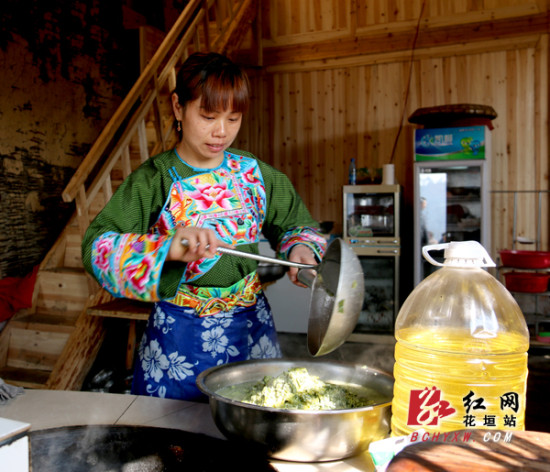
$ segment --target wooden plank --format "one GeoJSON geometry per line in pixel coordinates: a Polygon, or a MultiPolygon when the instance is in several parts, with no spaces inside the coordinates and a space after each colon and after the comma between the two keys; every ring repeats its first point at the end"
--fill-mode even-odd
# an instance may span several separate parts
{"type": "MultiPolygon", "coordinates": [[[[534,87],[536,91],[534,128],[535,132],[534,153],[537,159],[535,175],[536,179],[534,185],[538,189],[549,189],[550,163],[550,159],[544,157],[550,155],[550,147],[548,141],[550,122],[550,115],[548,107],[550,100],[548,56],[549,58],[549,35],[544,35],[537,47],[535,57],[535,85],[534,87]]],[[[540,247],[534,249],[540,249],[544,241],[550,241],[550,223],[547,216],[550,215],[550,194],[541,194],[540,199],[540,210],[539,233],[537,237],[540,247]]]]}
{"type": "Polygon", "coordinates": [[[263,16],[269,19],[263,41],[265,46],[281,45],[319,40],[319,32],[322,32],[322,40],[342,38],[349,36],[351,17],[351,0],[301,0],[297,2],[293,0],[269,0],[269,15],[263,16]]]}
{"type": "Polygon", "coordinates": [[[105,334],[102,317],[88,316],[84,310],[79,317],[76,324],[75,329],[69,338],[54,367],[45,388],[57,390],[80,390],[87,374],[95,359],[103,341],[105,334]]]}
{"type": "Polygon", "coordinates": [[[300,113],[299,96],[301,92],[297,83],[297,78],[299,74],[293,73],[288,74],[289,81],[288,90],[289,92],[287,98],[289,106],[288,113],[285,114],[285,121],[287,125],[287,154],[288,158],[285,162],[284,171],[289,177],[300,195],[303,195],[303,188],[305,184],[303,177],[304,170],[303,167],[303,156],[298,145],[298,141],[301,134],[302,124],[300,120],[300,113]]]}
{"type": "MultiPolygon", "coordinates": [[[[403,31],[397,31],[368,34],[349,38],[318,40],[311,44],[303,43],[278,47],[265,47],[264,52],[266,66],[279,65],[283,63],[293,63],[305,61],[326,60],[331,58],[380,53],[392,51],[410,51],[414,36],[414,28],[403,31]]],[[[548,13],[541,13],[525,17],[464,24],[454,26],[450,25],[422,28],[421,33],[418,37],[416,47],[420,49],[453,44],[458,51],[466,42],[479,42],[505,38],[515,38],[538,33],[543,34],[548,31],[548,13]]]]}
{"type": "Polygon", "coordinates": [[[300,144],[299,147],[301,149],[303,172],[302,178],[307,180],[310,184],[305,187],[302,197],[307,201],[315,201],[314,196],[314,189],[316,185],[316,171],[313,157],[314,149],[313,150],[314,143],[312,137],[313,126],[312,119],[313,102],[311,80],[311,74],[307,73],[299,75],[300,85],[300,94],[298,103],[299,111],[297,118],[302,124],[302,129],[299,135],[300,144]]]}
{"type": "MultiPolygon", "coordinates": [[[[362,54],[317,60],[276,64],[265,67],[267,72],[272,73],[295,71],[315,71],[327,69],[335,69],[345,67],[355,67],[397,62],[409,61],[411,56],[411,50],[400,50],[398,51],[362,54]]],[[[487,41],[467,43],[460,46],[452,45],[437,46],[415,50],[414,56],[415,60],[426,58],[460,56],[521,48],[532,48],[538,44],[541,35],[537,34],[515,38],[506,38],[487,41]]]]}
{"type": "Polygon", "coordinates": [[[498,432],[500,441],[486,441],[488,437],[497,438],[497,431],[488,430],[467,430],[450,433],[448,442],[443,439],[444,435],[440,435],[441,439],[432,440],[433,436],[428,433],[429,439],[405,448],[391,461],[387,468],[387,472],[427,472],[437,470],[444,470],[450,472],[464,472],[474,470],[480,472],[501,472],[512,471],[539,472],[550,471],[550,434],[536,431],[506,431],[498,432]],[[435,464],[444,464],[443,468],[435,464]]]}
{"type": "Polygon", "coordinates": [[[65,234],[65,251],[62,265],[61,263],[56,266],[61,266],[79,269],[83,270],[81,251],[82,238],[77,227],[67,226],[65,234]]]}
{"type": "Polygon", "coordinates": [[[9,320],[0,333],[0,369],[6,365],[10,336],[11,334],[9,326],[10,322],[9,320]]]}
{"type": "MultiPolygon", "coordinates": [[[[321,147],[322,132],[319,125],[320,120],[319,116],[320,112],[318,106],[322,99],[322,95],[323,91],[320,86],[317,73],[308,73],[307,81],[311,90],[309,98],[307,117],[308,117],[308,125],[311,129],[309,132],[311,141],[310,146],[310,155],[309,159],[312,171],[312,183],[310,187],[309,197],[304,200],[307,202],[322,202],[324,191],[324,162],[321,147]]],[[[330,219],[327,215],[317,211],[311,215],[320,221],[330,219]]]]}
{"type": "Polygon", "coordinates": [[[25,369],[34,369],[51,371],[64,347],[70,334],[64,332],[42,331],[23,329],[12,327],[6,365],[10,367],[25,369]]]}
{"type": "Polygon", "coordinates": [[[203,14],[203,29],[202,27],[203,35],[203,43],[205,47],[205,50],[210,50],[210,35],[209,30],[210,26],[208,16],[208,2],[207,0],[203,0],[202,6],[203,14]]]}
{"type": "Polygon", "coordinates": [[[153,305],[152,303],[142,302],[122,298],[118,298],[113,300],[91,306],[87,308],[87,312],[89,315],[96,316],[120,318],[135,320],[147,320],[151,312],[153,305]]]}
{"type": "Polygon", "coordinates": [[[125,180],[132,172],[132,170],[130,158],[130,153],[129,146],[125,146],[122,151],[121,159],[121,163],[123,179],[125,180]]]}
{"type": "Polygon", "coordinates": [[[69,334],[73,331],[76,320],[75,318],[64,313],[60,314],[40,313],[32,313],[16,317],[10,321],[10,327],[34,331],[47,332],[56,332],[69,334]]]}
{"type": "Polygon", "coordinates": [[[86,274],[82,269],[72,269],[66,268],[39,272],[36,283],[38,287],[39,293],[36,302],[37,309],[45,313],[60,313],[71,314],[76,318],[84,307],[89,296],[88,281],[86,274]]]}
{"type": "Polygon", "coordinates": [[[0,378],[4,379],[9,384],[32,389],[40,389],[44,387],[48,380],[50,373],[49,371],[34,369],[25,369],[10,367],[2,367],[0,370],[0,378]]]}
{"type": "Polygon", "coordinates": [[[103,182],[103,193],[102,191],[104,201],[106,205],[111,198],[113,194],[113,191],[112,182],[109,174],[107,174],[103,182]]]}
{"type": "Polygon", "coordinates": [[[231,57],[239,47],[247,31],[249,30],[252,23],[257,14],[258,8],[258,0],[244,0],[241,4],[235,16],[232,20],[227,29],[215,42],[214,46],[215,46],[214,50],[231,57]]]}
{"type": "MultiPolygon", "coordinates": [[[[142,163],[149,159],[148,141],[149,143],[147,136],[145,119],[141,119],[137,124],[136,130],[138,138],[139,144],[139,149],[141,161],[142,163]]],[[[154,95],[156,98],[156,93],[154,95]]],[[[154,100],[151,102],[154,103],[154,100]]]]}

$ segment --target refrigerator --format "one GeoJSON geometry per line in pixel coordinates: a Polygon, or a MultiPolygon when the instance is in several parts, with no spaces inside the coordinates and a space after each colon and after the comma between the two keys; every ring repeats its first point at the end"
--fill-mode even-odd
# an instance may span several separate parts
{"type": "Polygon", "coordinates": [[[364,275],[365,291],[364,300],[356,327],[350,338],[351,341],[361,341],[368,333],[393,333],[398,310],[399,290],[400,246],[400,224],[401,190],[400,185],[386,185],[346,185],[343,189],[343,239],[350,244],[360,261],[364,275]]]}
{"type": "MultiPolygon", "coordinates": [[[[464,127],[416,129],[414,133],[414,282],[415,286],[437,269],[422,257],[422,246],[454,241],[474,240],[481,243],[490,254],[491,249],[490,184],[491,135],[488,126],[468,126],[464,127]]],[[[431,251],[430,255],[441,263],[444,259],[443,251],[431,251]]]]}

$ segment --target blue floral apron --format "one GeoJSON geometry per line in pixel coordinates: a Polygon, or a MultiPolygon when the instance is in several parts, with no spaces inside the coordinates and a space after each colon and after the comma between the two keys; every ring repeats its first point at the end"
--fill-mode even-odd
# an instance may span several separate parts
{"type": "Polygon", "coordinates": [[[156,303],[139,347],[132,388],[133,394],[192,400],[200,399],[202,395],[196,385],[196,377],[201,371],[216,365],[243,360],[282,357],[270,307],[264,294],[257,295],[257,305],[246,307],[236,306],[229,311],[199,318],[194,309],[179,306],[166,302],[156,303]]]}
{"type": "MultiPolygon", "coordinates": [[[[156,302],[138,350],[132,388],[133,394],[190,400],[196,400],[202,396],[196,385],[196,378],[199,373],[212,366],[241,360],[282,357],[270,306],[263,292],[256,271],[228,288],[198,287],[187,284],[212,268],[218,257],[189,264],[176,294],[170,301],[156,302]]],[[[227,158],[223,165],[215,171],[183,179],[171,168],[173,183],[167,201],[152,231],[164,232],[173,230],[179,224],[211,227],[227,242],[236,244],[255,242],[261,229],[265,204],[265,190],[255,160],[227,158]]]]}

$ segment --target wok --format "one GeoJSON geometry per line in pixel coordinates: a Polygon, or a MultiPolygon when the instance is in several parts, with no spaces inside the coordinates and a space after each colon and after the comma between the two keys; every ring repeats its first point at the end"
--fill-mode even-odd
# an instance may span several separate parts
{"type": "Polygon", "coordinates": [[[197,387],[208,396],[213,418],[220,431],[237,445],[247,444],[251,447],[263,449],[267,455],[277,459],[300,462],[316,462],[338,460],[358,454],[366,450],[371,442],[387,437],[390,431],[391,403],[393,392],[393,379],[390,375],[365,366],[335,361],[328,362],[315,359],[306,360],[300,359],[264,359],[244,361],[216,366],[202,372],[197,378],[197,387]],[[227,398],[219,393],[222,388],[250,382],[256,383],[266,376],[276,376],[293,367],[305,367],[311,375],[317,375],[321,380],[368,387],[377,401],[374,405],[350,409],[332,410],[287,410],[254,405],[227,398]]]}
{"type": "MultiPolygon", "coordinates": [[[[351,247],[342,238],[337,238],[330,243],[320,264],[316,265],[303,264],[241,251],[231,248],[219,247],[217,252],[230,255],[299,268],[298,279],[311,289],[307,339],[308,345],[308,350],[312,356],[320,356],[330,353],[342,345],[353,331],[356,325],[364,300],[364,279],[362,267],[357,256],[351,247]]],[[[185,239],[182,244],[186,245],[185,239]]]]}
{"type": "MultiPolygon", "coordinates": [[[[184,471],[201,472],[215,472],[235,468],[242,472],[268,472],[276,470],[269,464],[268,457],[261,451],[249,447],[245,449],[236,447],[228,441],[201,434],[174,429],[145,426],[105,425],[77,425],[31,431],[29,435],[31,472],[180,472],[184,471]],[[246,462],[242,459],[246,453],[246,462]]],[[[3,472],[10,472],[7,467],[0,467],[3,472]]]]}

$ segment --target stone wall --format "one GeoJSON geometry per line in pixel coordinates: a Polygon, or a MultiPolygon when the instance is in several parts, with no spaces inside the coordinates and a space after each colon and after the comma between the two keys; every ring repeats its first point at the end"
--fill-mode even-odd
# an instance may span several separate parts
{"type": "Polygon", "coordinates": [[[74,210],[74,206],[62,203],[61,192],[104,125],[112,114],[139,73],[138,35],[135,29],[126,29],[123,16],[123,2],[114,0],[81,1],[77,0],[2,0],[0,10],[0,219],[2,226],[0,233],[0,278],[24,275],[40,262],[74,210]]]}

